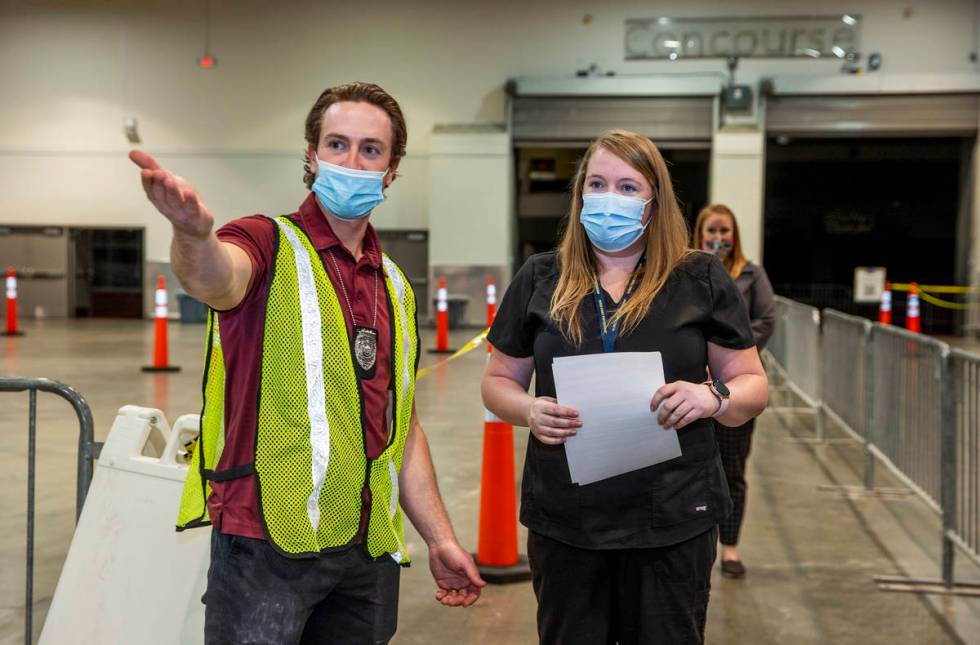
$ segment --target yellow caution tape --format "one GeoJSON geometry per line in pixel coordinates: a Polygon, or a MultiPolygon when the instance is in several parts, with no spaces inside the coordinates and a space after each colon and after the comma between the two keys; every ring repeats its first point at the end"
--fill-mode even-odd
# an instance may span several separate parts
{"type": "MultiPolygon", "coordinates": [[[[976,287],[945,285],[917,285],[920,291],[927,291],[935,293],[950,293],[955,294],[980,293],[980,288],[976,287]]],[[[899,291],[908,291],[910,288],[910,283],[891,283],[892,290],[899,291]]]]}
{"type": "Polygon", "coordinates": [[[199,434],[192,439],[184,444],[184,458],[186,463],[190,463],[192,459],[194,451],[195,451],[199,443],[199,434]]]}
{"type": "Polygon", "coordinates": [[[416,380],[421,379],[432,371],[441,367],[450,362],[471,351],[482,344],[490,329],[486,329],[469,341],[452,355],[445,359],[433,365],[419,370],[416,375],[416,380]]]}
{"type": "Polygon", "coordinates": [[[935,306],[957,310],[966,310],[970,308],[968,304],[954,302],[938,298],[929,294],[921,290],[919,294],[923,301],[927,302],[935,306]]]}
{"type": "MultiPolygon", "coordinates": [[[[969,309],[970,305],[942,299],[932,295],[933,293],[954,294],[973,294],[980,293],[980,288],[976,287],[949,285],[917,285],[921,299],[926,302],[938,307],[959,310],[965,310],[969,309]]],[[[892,290],[899,291],[910,291],[911,283],[891,283],[892,290]]]]}

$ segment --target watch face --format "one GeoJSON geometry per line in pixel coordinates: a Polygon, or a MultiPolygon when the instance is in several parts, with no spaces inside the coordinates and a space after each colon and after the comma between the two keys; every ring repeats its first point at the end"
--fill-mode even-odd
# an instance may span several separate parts
{"type": "Polygon", "coordinates": [[[720,394],[724,397],[728,397],[731,393],[725,384],[719,380],[715,380],[713,385],[718,392],[720,394]]]}

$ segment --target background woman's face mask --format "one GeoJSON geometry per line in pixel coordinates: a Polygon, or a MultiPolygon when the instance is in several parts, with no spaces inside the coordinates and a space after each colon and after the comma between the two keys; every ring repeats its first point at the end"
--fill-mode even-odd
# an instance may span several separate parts
{"type": "Polygon", "coordinates": [[[725,259],[730,253],[733,245],[731,240],[719,237],[714,237],[710,238],[703,238],[702,247],[705,250],[713,253],[721,259],[725,259]]]}
{"type": "Polygon", "coordinates": [[[580,219],[592,244],[597,248],[606,252],[616,252],[626,249],[640,238],[646,227],[642,222],[645,207],[652,199],[646,201],[612,192],[586,193],[582,195],[583,205],[580,214],[580,219]]]}
{"type": "Polygon", "coordinates": [[[388,171],[372,171],[351,169],[317,159],[317,173],[312,189],[323,207],[332,214],[340,218],[351,220],[366,217],[385,199],[383,192],[383,180],[388,171]]]}

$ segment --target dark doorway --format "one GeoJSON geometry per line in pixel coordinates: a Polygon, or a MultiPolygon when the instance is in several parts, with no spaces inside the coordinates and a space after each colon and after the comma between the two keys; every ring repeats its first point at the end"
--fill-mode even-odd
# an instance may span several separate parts
{"type": "MultiPolygon", "coordinates": [[[[959,262],[956,237],[965,168],[973,142],[959,138],[913,139],[789,139],[781,137],[769,139],[767,149],[765,227],[765,265],[777,293],[820,307],[828,307],[873,317],[877,310],[876,305],[855,305],[852,298],[854,268],[860,266],[886,266],[889,280],[900,282],[916,281],[927,284],[955,284],[959,262]]],[[[950,333],[955,323],[951,311],[922,306],[924,330],[936,333],[950,333]]],[[[904,294],[895,293],[897,324],[904,314],[904,294]]]]}
{"type": "Polygon", "coordinates": [[[428,293],[428,230],[382,230],[378,229],[377,234],[384,251],[403,271],[414,289],[417,297],[416,303],[418,318],[425,320],[429,316],[427,299],[424,295],[428,293]]]}
{"type": "MultiPolygon", "coordinates": [[[[514,258],[516,272],[531,255],[554,249],[559,241],[569,206],[571,184],[578,162],[587,149],[585,145],[557,148],[538,148],[522,147],[515,150],[517,181],[517,246],[514,258]]],[[[698,211],[707,204],[710,156],[710,149],[706,147],[671,148],[669,144],[660,149],[668,165],[676,195],[689,228],[693,227],[698,211]]]]}
{"type": "Polygon", "coordinates": [[[144,229],[99,229],[71,229],[71,245],[70,256],[73,267],[71,273],[74,277],[70,287],[71,311],[75,317],[143,318],[144,229]]]}

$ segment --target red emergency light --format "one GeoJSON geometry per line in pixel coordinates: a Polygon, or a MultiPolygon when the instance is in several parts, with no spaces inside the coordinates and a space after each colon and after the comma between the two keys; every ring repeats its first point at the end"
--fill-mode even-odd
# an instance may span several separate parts
{"type": "Polygon", "coordinates": [[[217,64],[217,58],[209,54],[205,54],[197,59],[198,66],[203,69],[209,69],[214,68],[217,64]]]}

